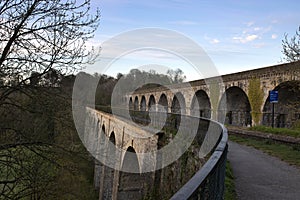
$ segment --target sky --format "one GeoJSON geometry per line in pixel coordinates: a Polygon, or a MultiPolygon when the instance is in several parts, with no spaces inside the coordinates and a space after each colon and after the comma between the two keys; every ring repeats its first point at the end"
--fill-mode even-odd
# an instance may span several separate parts
{"type": "MultiPolygon", "coordinates": [[[[173,38],[174,49],[170,51],[162,49],[138,49],[136,48],[149,45],[151,34],[141,36],[141,41],[138,34],[128,38],[128,44],[121,43],[128,46],[122,51],[112,53],[113,49],[121,47],[110,48],[110,54],[106,52],[112,42],[111,38],[117,38],[123,34],[136,29],[153,28],[175,32],[199,45],[211,60],[220,75],[279,64],[283,56],[281,52],[282,48],[282,40],[285,34],[293,36],[300,25],[300,3],[295,0],[264,0],[221,0],[153,0],[149,1],[135,0],[91,0],[93,9],[99,7],[101,14],[100,25],[93,38],[88,45],[101,46],[102,48],[99,59],[94,65],[85,67],[85,71],[92,73],[96,72],[113,76],[119,72],[127,74],[130,69],[142,66],[156,65],[162,65],[172,69],[181,68],[184,72],[188,81],[203,78],[203,72],[207,68],[201,68],[202,72],[195,70],[195,65],[201,65],[197,63],[191,63],[181,55],[175,53],[185,46],[184,40],[173,38]],[[106,57],[118,56],[108,65],[103,63],[106,57]],[[139,46],[131,45],[139,41],[139,46]]],[[[162,36],[156,44],[170,45],[162,36]]]]}

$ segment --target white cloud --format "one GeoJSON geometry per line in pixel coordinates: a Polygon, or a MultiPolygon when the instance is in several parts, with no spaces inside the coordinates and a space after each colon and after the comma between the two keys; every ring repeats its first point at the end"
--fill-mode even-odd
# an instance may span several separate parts
{"type": "Polygon", "coordinates": [[[212,38],[205,35],[204,38],[204,39],[208,41],[212,44],[216,44],[220,43],[220,40],[216,38],[212,38]]]}
{"type": "Polygon", "coordinates": [[[278,36],[276,34],[272,34],[271,38],[274,39],[276,39],[278,36]]]}
{"type": "MultiPolygon", "coordinates": [[[[248,21],[250,22],[244,23],[248,27],[244,27],[244,28],[241,33],[232,37],[233,41],[234,41],[237,43],[241,43],[243,44],[255,41],[255,40],[262,39],[264,35],[272,30],[272,26],[263,26],[255,25],[257,24],[253,21],[248,21]]],[[[261,46],[260,44],[259,46],[261,46]]]]}
{"type": "Polygon", "coordinates": [[[255,26],[254,31],[259,31],[263,29],[260,27],[256,27],[255,26]]]}
{"type": "Polygon", "coordinates": [[[244,39],[248,42],[252,41],[258,38],[258,35],[252,34],[254,35],[249,35],[244,39]]]}
{"type": "Polygon", "coordinates": [[[233,40],[238,41],[236,42],[242,43],[244,44],[255,40],[259,38],[259,36],[255,34],[251,34],[253,35],[249,35],[242,37],[233,37],[233,40]]]}
{"type": "Polygon", "coordinates": [[[217,44],[221,42],[217,39],[212,39],[210,42],[210,43],[215,44],[217,44]]]}

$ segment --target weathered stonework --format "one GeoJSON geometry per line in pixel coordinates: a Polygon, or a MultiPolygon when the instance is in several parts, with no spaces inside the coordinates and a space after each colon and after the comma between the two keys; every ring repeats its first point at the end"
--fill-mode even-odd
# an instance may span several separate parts
{"type": "MultiPolygon", "coordinates": [[[[87,148],[99,161],[95,160],[95,188],[99,190],[99,199],[128,199],[132,200],[139,199],[168,199],[186,183],[201,167],[205,160],[199,158],[200,147],[202,143],[210,123],[206,121],[201,122],[201,126],[197,130],[193,130],[196,134],[195,138],[192,144],[182,156],[165,167],[161,169],[162,165],[161,162],[169,159],[169,154],[157,154],[157,150],[168,144],[174,139],[176,132],[173,128],[155,134],[150,130],[145,130],[133,123],[123,118],[117,118],[110,114],[87,108],[87,116],[85,124],[85,128],[84,143],[87,148]],[[112,157],[116,156],[121,158],[113,164],[115,168],[108,167],[102,159],[108,157],[112,157]],[[130,167],[138,167],[139,172],[148,171],[147,173],[128,173],[122,171],[126,165],[130,167]],[[126,158],[128,150],[136,154],[135,164],[131,162],[126,164],[128,161],[126,158]],[[107,151],[110,147],[106,146],[108,140],[114,144],[117,148],[123,151],[107,151]],[[98,152],[106,149],[107,153],[99,154],[98,152]],[[150,153],[151,159],[143,154],[144,153],[150,153]]],[[[182,129],[186,135],[191,135],[189,128],[191,123],[195,123],[196,121],[190,120],[185,120],[188,122],[187,127],[182,129]]],[[[196,119],[199,125],[199,119],[196,119]]]]}
{"type": "MultiPolygon", "coordinates": [[[[300,61],[292,63],[283,64],[231,74],[220,76],[222,77],[216,77],[193,81],[187,83],[168,86],[169,90],[164,87],[160,87],[136,91],[131,95],[127,95],[125,104],[128,103],[130,99],[137,99],[137,103],[140,105],[141,101],[140,100],[145,97],[146,101],[146,105],[148,105],[150,96],[153,95],[157,104],[162,94],[167,95],[168,108],[168,112],[172,112],[172,102],[174,99],[175,94],[181,94],[184,100],[181,105],[181,110],[188,115],[195,113],[204,113],[204,108],[201,112],[201,102],[199,102],[200,107],[200,111],[196,112],[193,111],[193,99],[197,91],[203,91],[208,95],[210,102],[218,101],[218,109],[212,103],[210,113],[212,113],[211,117],[227,123],[231,122],[232,125],[247,126],[255,123],[251,121],[251,110],[249,110],[247,105],[249,102],[248,94],[249,90],[249,82],[253,79],[259,79],[264,94],[263,97],[263,103],[259,109],[261,113],[259,123],[257,124],[265,124],[270,125],[269,122],[263,122],[263,115],[269,115],[269,111],[264,111],[264,107],[269,95],[269,91],[278,88],[282,83],[292,81],[300,81],[300,61]],[[220,94],[217,100],[212,100],[216,96],[211,94],[210,87],[211,83],[219,85],[220,90],[220,94]],[[221,99],[227,99],[227,103],[222,106],[221,99]],[[231,92],[230,92],[230,88],[237,88],[231,92]],[[236,106],[236,104],[241,104],[243,103],[246,105],[236,106]],[[235,99],[234,103],[229,99],[235,99]],[[234,98],[235,95],[238,98],[234,98]]],[[[292,120],[292,118],[288,116],[285,120],[286,121],[292,120]]],[[[290,123],[283,123],[288,127],[292,124],[290,123]]],[[[274,117],[277,117],[281,114],[279,113],[274,117]]],[[[146,111],[150,108],[146,107],[146,111]]],[[[284,101],[285,99],[280,100],[284,101]]]]}
{"type": "MultiPolygon", "coordinates": [[[[275,108],[282,113],[275,113],[277,118],[284,114],[286,123],[279,117],[278,126],[290,126],[293,120],[300,118],[300,114],[296,118],[292,112],[300,112],[299,102],[295,100],[300,99],[300,61],[295,63],[285,64],[226,75],[219,78],[215,77],[204,80],[193,81],[186,84],[171,85],[167,88],[161,87],[137,91],[125,97],[124,106],[134,110],[149,111],[150,108],[158,111],[166,106],[166,111],[189,115],[194,115],[216,119],[233,125],[242,126],[251,125],[251,107],[249,101],[249,85],[251,80],[258,79],[263,92],[263,102],[260,108],[262,114],[259,123],[269,125],[270,106],[267,101],[270,90],[278,90],[281,94],[281,102],[275,108]],[[291,98],[295,104],[295,109],[290,109],[284,101],[291,98]],[[194,104],[197,98],[200,104],[194,104]],[[217,87],[220,91],[214,91],[217,87]],[[291,92],[288,88],[292,88],[291,92]]],[[[147,198],[151,199],[163,198],[167,199],[183,185],[201,166],[204,160],[199,159],[197,154],[205,133],[205,126],[201,125],[197,132],[202,132],[188,150],[179,159],[163,169],[151,172],[139,174],[131,174],[110,168],[97,161],[95,167],[95,187],[99,189],[99,199],[136,199],[147,198]]],[[[111,141],[121,151],[117,151],[110,155],[120,158],[118,163],[113,163],[116,169],[122,169],[126,164],[127,151],[136,153],[136,166],[141,171],[155,169],[162,164],[156,161],[159,156],[153,153],[163,145],[171,141],[175,133],[164,134],[163,136],[141,128],[128,120],[117,118],[112,115],[87,108],[87,116],[85,126],[84,142],[90,152],[98,154],[99,149],[107,149],[107,140],[111,141]],[[142,155],[146,152],[152,152],[152,160],[142,155]]],[[[184,130],[189,135],[190,127],[186,126],[184,130]]]]}

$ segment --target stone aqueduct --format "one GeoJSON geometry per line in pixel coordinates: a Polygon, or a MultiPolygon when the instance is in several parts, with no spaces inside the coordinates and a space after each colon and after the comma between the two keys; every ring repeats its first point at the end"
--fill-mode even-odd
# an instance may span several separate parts
{"type": "MultiPolygon", "coordinates": [[[[126,118],[89,108],[86,108],[85,133],[82,139],[89,152],[95,157],[94,184],[99,193],[99,199],[121,199],[168,199],[178,191],[180,190],[183,185],[191,179],[197,171],[201,169],[208,158],[199,158],[200,151],[206,153],[205,156],[212,152],[219,141],[218,138],[222,137],[223,149],[219,148],[217,154],[221,157],[222,153],[224,163],[226,158],[225,147],[227,135],[223,136],[222,127],[217,123],[205,119],[198,121],[201,118],[186,116],[188,118],[180,122],[183,128],[178,129],[175,136],[163,130],[157,132],[157,129],[148,128],[144,128],[126,118]],[[187,138],[192,138],[191,143],[186,150],[181,147],[187,145],[187,138]],[[174,144],[173,148],[169,146],[164,151],[160,151],[171,143],[174,144]],[[200,150],[205,142],[204,151],[200,150]],[[193,125],[197,125],[197,129],[191,128],[193,125]],[[176,139],[177,135],[181,135],[181,139],[176,139]],[[178,155],[177,159],[173,159],[174,155],[178,155]],[[206,143],[204,137],[210,141],[206,143]]],[[[213,196],[222,196],[223,192],[224,176],[215,174],[220,180],[215,182],[218,186],[216,190],[211,191],[213,196]]],[[[225,174],[225,166],[220,161],[220,173],[225,174]]],[[[216,155],[211,157],[216,160],[216,155]]]]}
{"type": "Polygon", "coordinates": [[[291,126],[293,121],[300,119],[300,91],[299,87],[300,77],[300,62],[283,64],[236,73],[232,74],[224,75],[219,78],[211,78],[193,81],[186,84],[170,85],[170,87],[159,87],[143,90],[136,90],[133,94],[127,95],[126,100],[132,110],[148,111],[151,107],[157,110],[157,105],[164,106],[166,111],[190,115],[195,115],[203,117],[222,120],[222,116],[226,124],[245,126],[257,124],[271,125],[271,107],[268,99],[270,90],[279,90],[279,102],[275,107],[275,119],[277,127],[287,127],[291,126]],[[256,97],[254,95],[254,101],[249,101],[249,97],[250,90],[249,85],[255,80],[259,81],[258,87],[253,89],[262,91],[262,102],[257,105],[255,102],[256,97]],[[259,112],[257,121],[252,120],[256,112],[259,112]],[[216,87],[218,92],[213,92],[216,87]],[[254,106],[259,107],[254,111],[254,106]],[[195,104],[196,98],[199,103],[195,104]],[[290,107],[293,107],[292,113],[290,107]]]}
{"type": "MultiPolygon", "coordinates": [[[[87,116],[85,124],[85,128],[84,143],[87,148],[97,160],[95,164],[94,181],[95,186],[99,191],[99,199],[141,199],[145,194],[145,190],[150,188],[154,183],[156,163],[150,161],[154,159],[147,159],[148,157],[144,155],[150,151],[158,149],[157,148],[159,136],[156,134],[142,129],[135,124],[123,118],[118,118],[113,115],[92,109],[87,108],[87,116]],[[137,173],[128,173],[132,171],[140,172],[153,171],[153,173],[145,173],[141,174],[137,173]]],[[[155,158],[156,154],[154,151],[152,156],[155,158]]]]}
{"type": "MultiPolygon", "coordinates": [[[[206,80],[199,80],[190,82],[187,84],[171,85],[167,90],[166,87],[158,87],[145,90],[138,90],[124,98],[124,102],[133,110],[146,111],[156,110],[182,114],[199,116],[206,118],[219,119],[224,115],[225,123],[244,126],[249,125],[254,123],[253,101],[249,100],[249,95],[250,91],[249,86],[252,80],[258,80],[259,84],[257,90],[262,90],[262,102],[259,106],[260,115],[258,123],[263,124],[270,125],[270,106],[268,102],[269,90],[278,90],[279,96],[279,102],[276,106],[277,126],[291,126],[292,122],[300,118],[300,62],[284,64],[237,73],[222,76],[222,82],[217,78],[210,78],[206,80]],[[190,85],[192,90],[188,89],[190,85]]],[[[110,143],[117,147],[112,150],[108,154],[119,158],[116,163],[111,163],[113,167],[106,166],[100,162],[96,162],[95,169],[95,185],[100,191],[100,199],[141,199],[145,194],[145,192],[168,185],[170,181],[173,183],[179,180],[175,175],[173,180],[164,179],[160,177],[169,177],[171,171],[173,175],[187,174],[183,171],[187,166],[180,168],[182,161],[178,161],[179,165],[175,163],[171,167],[167,167],[157,171],[145,168],[157,168],[157,162],[151,162],[145,157],[143,157],[143,153],[159,149],[159,145],[160,135],[151,133],[151,130],[144,130],[123,118],[117,118],[112,115],[88,108],[85,124],[85,131],[84,140],[90,152],[102,151],[110,148],[105,144],[110,143]],[[126,167],[137,167],[136,171],[152,171],[152,172],[138,174],[126,173],[126,167]],[[127,164],[128,156],[128,152],[132,152],[131,162],[127,164]],[[91,144],[87,144],[89,141],[93,141],[91,144]],[[117,149],[123,150],[119,153],[117,149]],[[135,134],[140,137],[134,137],[135,134]]],[[[107,153],[99,155],[105,158],[107,153]]],[[[175,192],[179,188],[173,188],[175,192]]],[[[153,157],[157,156],[154,151],[153,157]]],[[[196,166],[201,166],[196,162],[196,166]]],[[[160,194],[165,193],[162,190],[160,194]]]]}

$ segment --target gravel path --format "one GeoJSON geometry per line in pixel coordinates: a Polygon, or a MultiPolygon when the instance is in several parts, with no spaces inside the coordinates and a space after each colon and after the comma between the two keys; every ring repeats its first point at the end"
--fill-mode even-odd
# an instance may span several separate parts
{"type": "Polygon", "coordinates": [[[235,184],[238,197],[239,200],[266,200],[270,199],[281,200],[300,200],[300,169],[293,166],[291,166],[277,158],[273,157],[253,148],[238,144],[233,142],[229,142],[229,147],[228,158],[231,164],[235,178],[235,184]]]}

